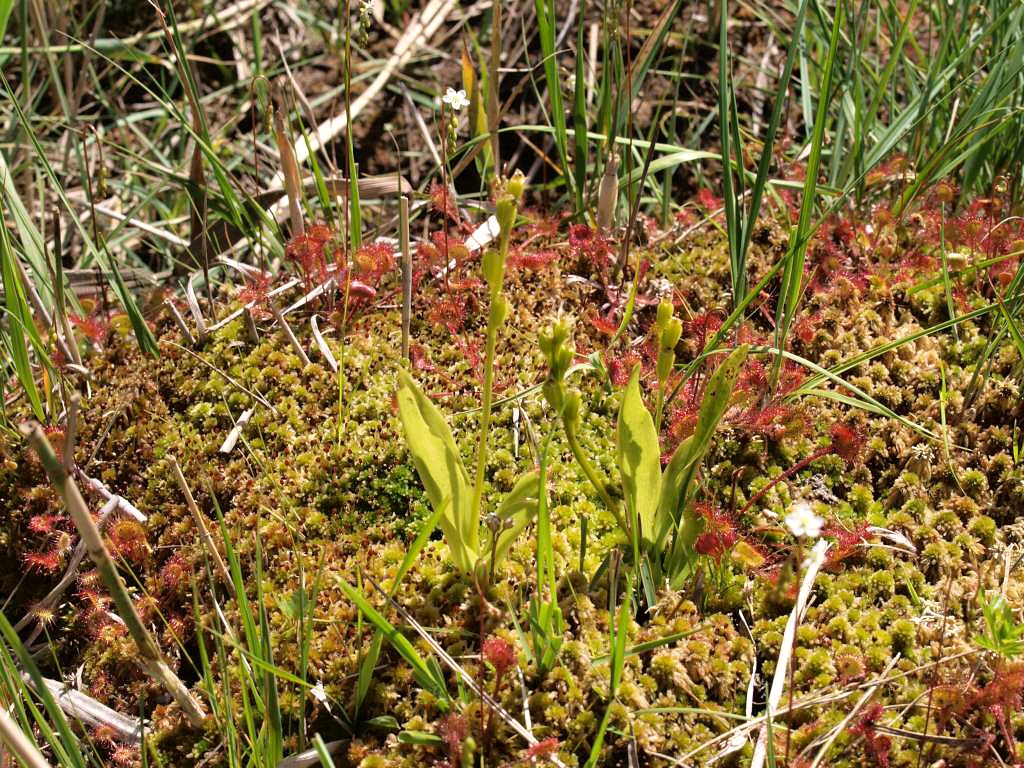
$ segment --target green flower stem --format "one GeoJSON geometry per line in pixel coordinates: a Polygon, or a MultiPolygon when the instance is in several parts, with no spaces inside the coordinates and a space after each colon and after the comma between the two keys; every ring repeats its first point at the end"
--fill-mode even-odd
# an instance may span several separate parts
{"type": "Polygon", "coordinates": [[[480,436],[477,453],[477,464],[474,485],[472,506],[475,522],[471,527],[474,532],[478,529],[485,471],[489,444],[489,429],[491,416],[493,389],[493,366],[495,354],[497,331],[500,319],[497,301],[501,295],[492,295],[486,335],[483,390],[480,421],[480,436]]]}

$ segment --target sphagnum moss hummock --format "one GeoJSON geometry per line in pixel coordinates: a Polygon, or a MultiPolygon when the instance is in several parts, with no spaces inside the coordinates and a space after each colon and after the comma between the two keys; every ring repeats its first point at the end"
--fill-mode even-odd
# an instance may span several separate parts
{"type": "MultiPolygon", "coordinates": [[[[713,506],[704,521],[728,521],[736,537],[733,548],[698,557],[696,574],[679,593],[666,589],[630,626],[618,702],[606,702],[610,621],[607,552],[624,538],[560,429],[551,438],[548,490],[556,599],[565,623],[560,650],[542,674],[520,637],[536,566],[533,536],[516,537],[486,591],[452,567],[448,543],[430,540],[396,590],[395,599],[481,680],[493,673],[478,656],[484,636],[515,645],[537,740],[555,739],[563,758],[584,759],[606,705],[613,728],[602,758],[608,764],[626,760],[629,733],[648,754],[688,754],[732,726],[731,716],[744,711],[751,668],[771,677],[800,575],[789,562],[794,542],[783,521],[796,499],[808,500],[840,556],[826,562],[797,635],[793,680],[790,752],[803,755],[846,714],[849,690],[869,684],[898,657],[891,680],[876,693],[883,714],[837,736],[828,761],[840,767],[882,757],[881,727],[924,731],[926,715],[920,706],[900,718],[896,706],[934,696],[928,732],[969,739],[973,728],[991,734],[1001,755],[1009,754],[999,720],[970,706],[1014,695],[1012,686],[988,687],[1015,669],[982,654],[973,642],[983,620],[973,596],[1000,586],[994,559],[1024,539],[1014,522],[1024,508],[1022,473],[1012,451],[1013,421],[1024,416],[1003,398],[1017,363],[1011,354],[993,356],[990,381],[969,404],[963,396],[984,346],[987,327],[979,320],[960,325],[958,343],[927,334],[908,349],[865,360],[843,374],[863,391],[944,439],[927,441],[904,422],[851,412],[835,401],[795,398],[799,428],[760,432],[739,411],[762,405],[754,366],[741,372],[741,393],[701,466],[700,500],[713,506]],[[869,438],[854,463],[846,462],[844,437],[828,431],[850,421],[869,438]],[[916,546],[917,556],[884,547],[870,526],[892,529],[916,546]],[[935,457],[926,480],[916,446],[928,443],[935,457]],[[945,435],[941,423],[939,361],[946,378],[945,435]],[[743,505],[787,471],[746,513],[743,505]],[[802,464],[834,443],[835,454],[802,464]]],[[[92,361],[95,395],[84,403],[78,457],[94,475],[147,512],[144,554],[130,564],[148,598],[137,601],[164,652],[186,680],[194,645],[222,620],[200,594],[199,627],[180,573],[204,568],[204,550],[168,460],[175,455],[210,521],[219,505],[251,596],[257,541],[263,557],[263,588],[275,663],[294,675],[305,657],[308,681],[321,681],[333,714],[351,710],[353,683],[371,636],[333,577],[390,584],[430,507],[405,445],[392,399],[394,372],[402,364],[399,312],[367,306],[345,318],[344,332],[324,335],[339,359],[344,344],[344,429],[338,430],[338,379],[317,356],[306,323],[293,324],[313,363],[305,365],[263,319],[259,343],[248,339],[241,319],[216,332],[196,354],[274,405],[275,414],[175,345],[182,341],[170,316],[160,320],[162,357],[150,359],[115,343],[92,361]],[[293,607],[320,567],[324,567],[305,650],[293,607]],[[217,452],[238,414],[252,406],[255,414],[234,453],[217,452]]],[[[495,341],[495,391],[481,491],[484,510],[496,504],[534,464],[521,419],[518,459],[514,450],[512,407],[521,407],[541,440],[555,417],[537,390],[513,402],[505,399],[543,383],[549,368],[536,340],[561,314],[579,317],[564,369],[606,346],[611,336],[583,318],[602,315],[600,291],[566,278],[557,259],[534,269],[508,269],[502,286],[511,314],[495,341]]],[[[131,661],[135,651],[110,619],[94,574],[85,574],[50,629],[63,666],[82,665],[85,689],[122,712],[152,711],[158,750],[175,765],[216,764],[217,750],[181,728],[131,661]]],[[[795,333],[796,353],[826,366],[926,327],[945,306],[942,293],[907,292],[896,270],[881,264],[867,282],[838,275],[812,284],[806,312],[820,313],[810,334],[795,333]]],[[[452,299],[454,288],[420,274],[413,310],[411,368],[450,426],[462,460],[475,469],[479,362],[467,341],[484,335],[484,286],[463,287],[465,316],[454,330],[428,320],[432,304],[452,299]]],[[[652,278],[665,277],[687,292],[677,363],[690,364],[716,312],[727,270],[721,239],[704,233],[684,247],[651,254],[652,278]]],[[[403,661],[385,647],[361,705],[361,718],[392,717],[406,730],[436,733],[449,714],[438,698],[419,689],[403,661]]],[[[0,545],[18,564],[48,541],[29,522],[61,511],[39,468],[5,441],[0,492],[26,503],[5,520],[0,545]]],[[[608,484],[617,484],[615,424],[623,393],[610,382],[577,373],[570,386],[580,391],[578,441],[608,484]]],[[[641,393],[653,412],[665,391],[662,440],[686,440],[700,389],[679,389],[658,370],[658,348],[637,345],[641,393]]],[[[402,742],[386,730],[366,730],[346,748],[350,763],[415,766],[444,755],[437,749],[402,742]]],[[[327,735],[344,736],[319,700],[284,682],[281,709],[294,723],[302,713],[327,735]]],[[[521,760],[527,747],[495,720],[488,762],[521,760]]],[[[886,757],[894,767],[915,765],[915,745],[893,738],[886,757]]],[[[519,684],[506,682],[497,693],[502,706],[516,714],[524,706],[519,684]]],[[[774,245],[756,238],[749,262],[754,275],[773,259],[774,245]]],[[[638,337],[658,325],[653,304],[638,311],[638,337]]],[[[221,603],[224,618],[239,630],[240,607],[230,600],[221,603]]],[[[764,331],[752,320],[740,333],[757,346],[764,331]]],[[[1006,595],[1021,595],[1019,572],[1009,571],[1006,595]]],[[[462,712],[471,730],[481,721],[475,701],[462,712]]],[[[934,757],[957,761],[961,752],[937,744],[934,757]]],[[[571,250],[556,239],[541,244],[557,253],[571,250]]],[[[29,610],[30,589],[12,610],[29,610]]],[[[799,388],[800,369],[782,371],[799,388]]]]}

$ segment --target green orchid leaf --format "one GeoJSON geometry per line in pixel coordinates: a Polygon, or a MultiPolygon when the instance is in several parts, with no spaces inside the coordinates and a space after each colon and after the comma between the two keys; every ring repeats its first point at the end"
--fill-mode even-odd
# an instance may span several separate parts
{"type": "Polygon", "coordinates": [[[641,534],[649,540],[653,540],[655,522],[662,485],[659,441],[653,418],[643,402],[639,383],[640,367],[636,366],[623,396],[618,417],[617,436],[617,461],[622,476],[623,488],[631,517],[630,526],[639,521],[641,534]]]}
{"type": "Polygon", "coordinates": [[[458,568],[468,572],[477,559],[478,532],[469,524],[472,486],[457,446],[449,428],[440,411],[422,391],[407,372],[400,370],[397,397],[400,416],[411,456],[432,507],[436,510],[443,509],[439,522],[458,568]]]}
{"type": "MultiPolygon", "coordinates": [[[[503,500],[496,513],[503,525],[498,534],[497,542],[493,549],[494,565],[500,564],[513,542],[536,517],[539,503],[539,471],[531,471],[521,478],[503,500]]],[[[481,549],[484,556],[491,556],[491,535],[488,530],[487,540],[481,549]]]]}

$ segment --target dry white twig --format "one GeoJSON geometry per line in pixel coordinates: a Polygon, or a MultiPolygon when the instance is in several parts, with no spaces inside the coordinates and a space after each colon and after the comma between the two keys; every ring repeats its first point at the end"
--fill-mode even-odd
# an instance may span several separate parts
{"type": "Polygon", "coordinates": [[[196,342],[181,313],[170,299],[164,302],[171,314],[182,335],[185,342],[190,346],[194,346],[196,342]]]}
{"type": "MultiPolygon", "coordinates": [[[[804,575],[795,604],[791,612],[785,628],[766,707],[767,716],[775,717],[787,678],[791,656],[795,645],[797,628],[805,610],[817,575],[824,562],[830,544],[823,539],[819,539],[812,549],[807,561],[804,575]]],[[[766,743],[768,736],[766,722],[760,729],[751,763],[751,768],[763,768],[764,762],[767,756],[766,743]]]]}
{"type": "Polygon", "coordinates": [[[139,522],[146,522],[148,518],[132,504],[123,497],[113,493],[100,481],[87,475],[81,468],[77,468],[77,473],[84,483],[101,496],[105,501],[109,502],[113,501],[119,509],[132,517],[139,522]]]}
{"type": "Polygon", "coordinates": [[[195,280],[203,275],[198,272],[194,272],[189,278],[186,288],[186,297],[188,305],[197,326],[197,334],[200,341],[204,340],[207,335],[207,329],[206,322],[199,304],[194,285],[195,280]]]}
{"type": "Polygon", "coordinates": [[[311,329],[318,348],[321,353],[334,373],[338,373],[338,364],[324,338],[318,326],[318,315],[313,315],[310,320],[311,329]]]}
{"type": "Polygon", "coordinates": [[[45,759],[36,745],[26,736],[17,723],[8,713],[6,709],[0,707],[0,743],[4,744],[27,768],[50,768],[50,764],[45,759]]]}
{"type": "Polygon", "coordinates": [[[239,417],[232,429],[226,437],[219,449],[219,453],[224,454],[231,454],[245,427],[249,422],[254,412],[254,408],[248,408],[239,417]]]}
{"type": "MultiPolygon", "coordinates": [[[[137,744],[141,743],[142,724],[139,720],[122,714],[76,689],[69,688],[61,682],[43,677],[44,684],[65,714],[91,728],[106,726],[113,730],[115,740],[127,744],[137,744]]],[[[31,679],[25,676],[26,683],[33,685],[31,679]]]]}
{"type": "MultiPolygon", "coordinates": [[[[207,527],[205,519],[194,498],[178,462],[174,456],[169,456],[168,461],[195,524],[199,535],[222,580],[229,586],[232,582],[232,578],[207,527]]],[[[227,628],[230,634],[230,627],[227,628]]]]}

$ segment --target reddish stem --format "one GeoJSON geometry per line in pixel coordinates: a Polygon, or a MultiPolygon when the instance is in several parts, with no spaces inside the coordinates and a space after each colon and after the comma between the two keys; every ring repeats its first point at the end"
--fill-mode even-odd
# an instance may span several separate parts
{"type": "Polygon", "coordinates": [[[746,504],[740,511],[739,516],[741,517],[758,501],[770,490],[776,485],[782,481],[787,479],[819,459],[831,454],[835,452],[832,446],[828,446],[817,451],[791,467],[779,475],[763,488],[750,498],[746,504]]]}

